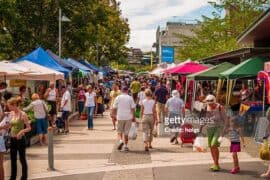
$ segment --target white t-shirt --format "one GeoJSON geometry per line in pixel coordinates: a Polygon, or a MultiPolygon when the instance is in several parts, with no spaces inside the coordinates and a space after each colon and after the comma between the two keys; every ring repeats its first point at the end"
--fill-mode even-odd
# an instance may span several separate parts
{"type": "Polygon", "coordinates": [[[122,94],[118,96],[117,96],[114,102],[113,107],[115,109],[117,109],[117,120],[132,120],[133,117],[132,110],[136,108],[136,105],[132,97],[126,94],[122,94]]]}
{"type": "Polygon", "coordinates": [[[46,112],[48,110],[47,106],[44,101],[37,99],[39,100],[36,100],[32,102],[31,102],[29,106],[23,109],[25,111],[29,111],[27,110],[33,109],[35,118],[38,119],[42,119],[46,117],[46,112]],[[45,109],[46,107],[46,110],[45,109]]]}
{"type": "Polygon", "coordinates": [[[139,101],[139,105],[142,105],[143,100],[146,98],[145,93],[146,92],[141,91],[141,93],[140,91],[138,95],[139,101]]]}
{"type": "Polygon", "coordinates": [[[51,89],[49,93],[48,94],[47,101],[56,101],[56,89],[51,89]]]}
{"type": "Polygon", "coordinates": [[[185,108],[185,105],[183,101],[183,100],[178,97],[172,97],[168,99],[165,106],[166,107],[168,108],[169,113],[180,114],[182,113],[181,110],[184,106],[185,108]]]}
{"type": "Polygon", "coordinates": [[[155,105],[155,101],[153,99],[147,100],[149,99],[144,99],[142,102],[142,104],[144,108],[144,114],[153,114],[153,108],[155,105]]]}
{"type": "Polygon", "coordinates": [[[86,94],[85,92],[86,101],[85,102],[85,106],[88,107],[94,107],[96,105],[95,102],[96,93],[94,92],[90,92],[92,93],[87,92],[86,94]]]}
{"type": "Polygon", "coordinates": [[[67,111],[71,112],[71,96],[69,91],[67,90],[66,90],[62,97],[61,104],[62,109],[63,107],[63,111],[67,111]],[[66,100],[68,101],[64,106],[64,104],[66,100]]]}

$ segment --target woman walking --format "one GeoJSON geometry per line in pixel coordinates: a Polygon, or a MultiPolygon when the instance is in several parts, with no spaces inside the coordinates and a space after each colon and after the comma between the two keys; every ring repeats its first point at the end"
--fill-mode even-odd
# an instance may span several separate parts
{"type": "MultiPolygon", "coordinates": [[[[216,98],[212,95],[208,95],[206,98],[207,106],[205,111],[205,115],[206,121],[204,125],[208,126],[207,127],[208,145],[210,147],[211,153],[214,163],[214,165],[210,167],[212,171],[218,171],[220,170],[219,161],[219,151],[218,146],[219,148],[220,144],[218,140],[220,136],[223,137],[226,131],[228,124],[228,120],[224,109],[221,105],[216,102],[216,98]]],[[[202,131],[202,127],[201,125],[200,131],[202,131]]]]}
{"type": "Polygon", "coordinates": [[[85,91],[82,84],[80,86],[79,84],[78,91],[78,97],[77,95],[78,106],[79,116],[81,116],[81,112],[82,113],[84,109],[85,99],[86,99],[85,96],[85,91]]]}
{"type": "Polygon", "coordinates": [[[152,148],[152,144],[153,137],[152,132],[157,121],[157,117],[155,105],[155,100],[153,100],[152,95],[152,93],[150,89],[147,89],[145,92],[146,99],[143,100],[141,106],[141,112],[140,116],[142,120],[143,137],[145,149],[145,151],[149,151],[149,147],[150,149],[152,148]]]}
{"type": "Polygon", "coordinates": [[[87,89],[87,93],[85,93],[86,100],[85,105],[86,109],[87,107],[88,123],[88,130],[93,130],[93,119],[95,108],[97,105],[96,94],[93,90],[92,86],[88,86],[87,89]]]}
{"type": "Polygon", "coordinates": [[[18,101],[16,98],[12,98],[7,101],[7,103],[8,107],[11,112],[10,111],[10,116],[11,122],[10,120],[11,130],[11,145],[10,149],[11,167],[11,175],[10,180],[16,180],[17,172],[17,152],[19,152],[19,155],[22,168],[22,173],[21,180],[27,180],[27,169],[26,154],[25,133],[29,132],[31,129],[29,121],[27,116],[25,112],[21,111],[18,107],[18,101]]]}
{"type": "Polygon", "coordinates": [[[22,110],[27,111],[28,111],[31,109],[33,109],[35,118],[36,120],[36,125],[37,133],[39,136],[39,141],[41,146],[48,143],[47,133],[48,125],[48,121],[46,117],[48,109],[46,103],[40,99],[38,94],[34,93],[31,98],[32,98],[32,102],[29,104],[30,105],[22,110]]]}

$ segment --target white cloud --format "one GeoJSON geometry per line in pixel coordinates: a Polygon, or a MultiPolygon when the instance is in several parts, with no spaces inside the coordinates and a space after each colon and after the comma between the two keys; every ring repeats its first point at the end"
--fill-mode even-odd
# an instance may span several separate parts
{"type": "Polygon", "coordinates": [[[208,0],[120,0],[121,4],[121,8],[123,16],[128,18],[130,26],[131,32],[131,37],[128,46],[141,48],[146,51],[150,50],[152,45],[155,41],[156,29],[161,22],[171,19],[174,16],[184,16],[189,13],[195,10],[208,5],[208,0]]]}

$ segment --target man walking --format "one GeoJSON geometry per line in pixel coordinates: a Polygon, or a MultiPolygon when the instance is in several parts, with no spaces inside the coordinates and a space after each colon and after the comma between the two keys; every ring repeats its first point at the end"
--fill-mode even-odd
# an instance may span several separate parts
{"type": "Polygon", "coordinates": [[[136,103],[138,95],[138,94],[140,91],[141,85],[137,78],[134,78],[134,81],[130,84],[130,88],[133,98],[136,103]]]}
{"type": "Polygon", "coordinates": [[[183,122],[183,118],[185,117],[185,106],[183,100],[179,97],[179,93],[177,90],[173,90],[172,93],[172,97],[167,100],[165,107],[167,114],[167,118],[169,118],[169,120],[174,119],[175,121],[171,122],[169,121],[169,128],[170,128],[172,132],[172,136],[170,140],[171,143],[175,142],[175,144],[178,144],[178,142],[177,138],[179,134],[179,131],[177,131],[177,128],[180,128],[181,124],[179,124],[183,122]],[[178,122],[176,121],[178,119],[179,119],[182,121],[178,122]]]}
{"type": "Polygon", "coordinates": [[[60,108],[62,111],[62,117],[65,122],[65,133],[68,133],[69,131],[69,125],[68,118],[71,111],[71,95],[69,91],[66,87],[67,86],[62,86],[62,90],[63,94],[61,102],[61,108],[60,108]]]}
{"type": "Polygon", "coordinates": [[[121,95],[117,96],[113,104],[113,115],[112,113],[113,118],[116,118],[118,122],[117,126],[118,138],[119,139],[118,150],[129,151],[127,144],[128,144],[128,135],[132,122],[136,122],[135,115],[135,111],[136,105],[132,97],[128,95],[128,87],[123,87],[121,95]]]}

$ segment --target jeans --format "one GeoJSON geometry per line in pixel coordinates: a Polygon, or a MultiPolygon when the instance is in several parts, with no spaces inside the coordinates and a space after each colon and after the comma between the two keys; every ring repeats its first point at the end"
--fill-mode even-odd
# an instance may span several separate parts
{"type": "Polygon", "coordinates": [[[78,104],[78,109],[79,113],[82,113],[84,109],[84,106],[85,102],[81,101],[79,101],[78,104]]]}
{"type": "Polygon", "coordinates": [[[88,128],[93,128],[93,116],[95,108],[95,106],[91,107],[87,107],[88,122],[88,128]]]}
{"type": "Polygon", "coordinates": [[[22,138],[18,140],[15,138],[11,138],[10,156],[11,160],[11,175],[10,180],[16,180],[17,172],[17,151],[19,152],[19,156],[22,168],[22,173],[21,180],[27,180],[27,168],[28,170],[26,159],[26,150],[25,137],[22,137],[22,138]]]}

